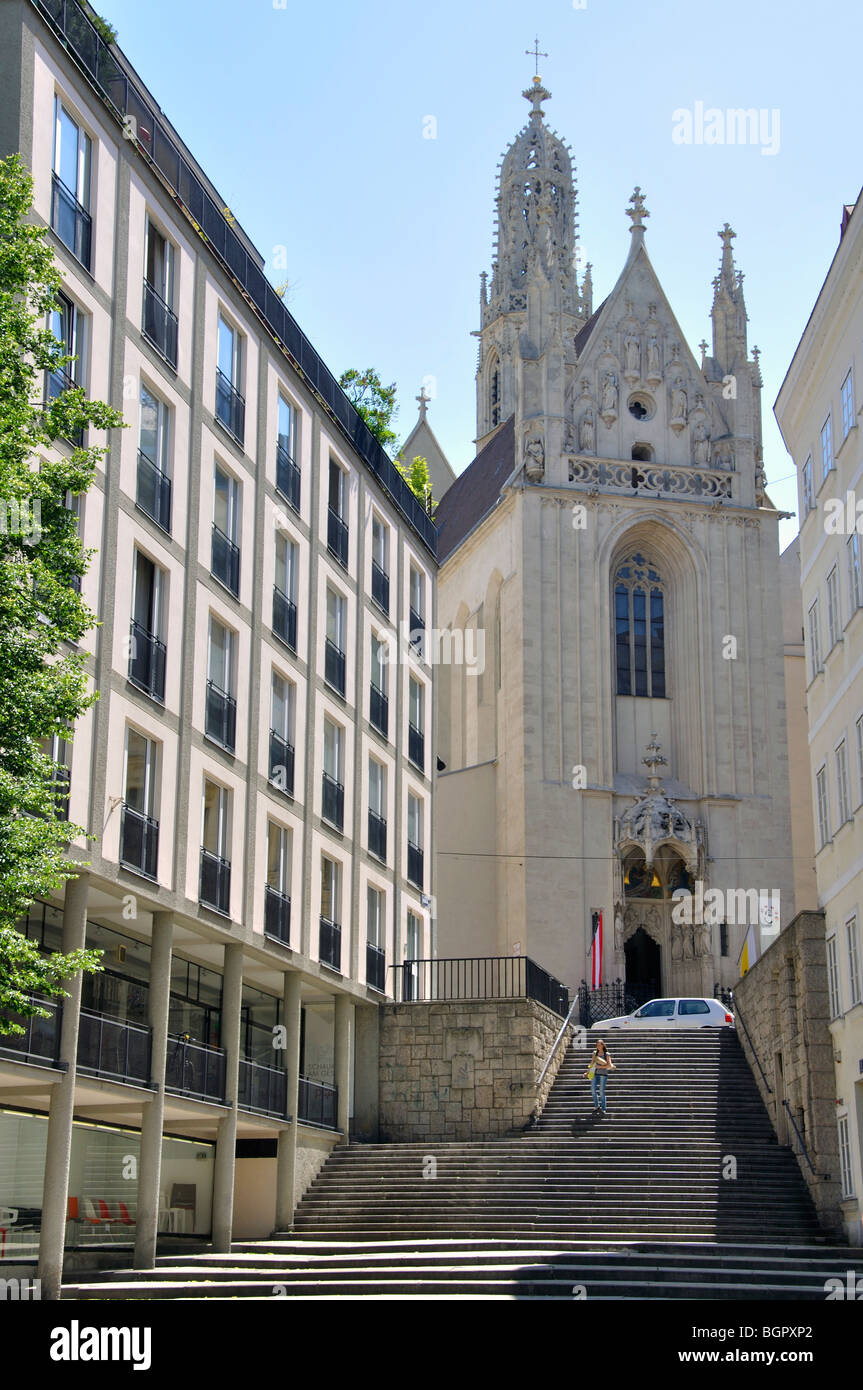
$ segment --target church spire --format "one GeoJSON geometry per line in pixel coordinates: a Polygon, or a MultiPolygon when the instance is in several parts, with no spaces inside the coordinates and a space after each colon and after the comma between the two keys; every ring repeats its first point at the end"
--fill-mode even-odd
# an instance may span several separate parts
{"type": "Polygon", "coordinates": [[[741,359],[745,360],[747,355],[747,317],[743,292],[743,276],[736,268],[731,244],[736,234],[727,222],[717,234],[722,242],[720,271],[714,282],[714,298],[711,312],[713,327],[713,357],[723,372],[731,372],[741,359]]]}

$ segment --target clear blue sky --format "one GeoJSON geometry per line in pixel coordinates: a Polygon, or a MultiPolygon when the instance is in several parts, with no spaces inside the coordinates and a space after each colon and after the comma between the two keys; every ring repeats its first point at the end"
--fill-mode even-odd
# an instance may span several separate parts
{"type": "MultiPolygon", "coordinates": [[[[716,232],[727,219],[735,227],[737,264],[744,272],[751,342],[762,349],[765,464],[774,503],[797,512],[792,467],[773,418],[772,405],[836,246],[842,205],[855,200],[860,187],[859,18],[851,0],[728,0],[710,7],[681,0],[587,0],[583,9],[568,1],[407,4],[403,0],[321,3],[271,0],[101,0],[96,7],[118,30],[120,44],[272,268],[275,247],[286,247],[287,269],[270,269],[273,282],[291,281],[287,304],[332,369],[371,365],[398,385],[400,439],[414,426],[418,385],[428,375],[437,383],[429,419],[457,472],[473,457],[479,272],[491,266],[495,166],[529,111],[520,94],[534,72],[525,51],[540,37],[542,78],[553,94],[546,118],[572,147],[577,173],[581,241],[594,267],[595,304],[613,287],[628,249],[627,200],[638,182],[649,207],[647,249],[690,344],[710,335],[709,311],[721,248],[716,232]],[[701,101],[705,107],[779,109],[779,152],[769,157],[756,146],[674,144],[671,113],[701,101]],[[437,120],[437,138],[422,138],[427,116],[437,120]]],[[[796,521],[784,524],[783,545],[796,530],[796,521]]]]}

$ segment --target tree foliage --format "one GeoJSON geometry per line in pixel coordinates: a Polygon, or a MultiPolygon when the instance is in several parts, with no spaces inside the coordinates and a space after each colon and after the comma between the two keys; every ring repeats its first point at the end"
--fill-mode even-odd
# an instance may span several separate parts
{"type": "Polygon", "coordinates": [[[345,371],[339,379],[339,383],[371,432],[384,449],[391,450],[396,443],[397,435],[391,427],[391,423],[398,410],[396,402],[396,385],[384,386],[378,373],[372,367],[361,371],[352,368],[345,371]]]}
{"type": "Polygon", "coordinates": [[[400,460],[396,460],[395,465],[415,496],[420,500],[430,516],[434,515],[437,504],[432,497],[432,487],[427,460],[421,456],[414,456],[410,466],[405,466],[400,460]]]}

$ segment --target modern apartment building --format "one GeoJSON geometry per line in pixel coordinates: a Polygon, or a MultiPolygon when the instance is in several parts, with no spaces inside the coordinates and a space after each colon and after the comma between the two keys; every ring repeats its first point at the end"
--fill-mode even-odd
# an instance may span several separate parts
{"type": "Polygon", "coordinates": [[[818,904],[825,914],[829,1006],[836,1072],[836,1115],[843,1214],[850,1241],[863,1244],[863,928],[863,535],[863,446],[860,439],[863,399],[863,212],[860,201],[844,210],[840,242],[776,402],[776,417],[798,470],[801,526],[799,543],[807,664],[807,710],[815,837],[818,904]]]}
{"type": "MultiPolygon", "coordinates": [[[[40,1260],[44,1297],[57,1293],[64,1250],[135,1242],[137,1265],[152,1263],[158,1231],[212,1238],[216,1248],[288,1223],[296,1200],[332,1147],[352,1132],[374,1132],[377,1097],[377,1004],[391,992],[396,963],[432,954],[432,674],[415,631],[434,622],[435,532],[431,522],[265,278],[263,260],[122,53],[102,40],[77,0],[4,0],[0,10],[0,155],[18,151],[35,178],[34,217],[49,228],[64,292],[51,324],[75,355],[73,381],[122,409],[128,428],[114,432],[96,484],[76,504],[84,543],[96,551],[81,592],[102,623],[83,643],[99,700],[55,758],[66,770],[68,797],[57,810],[96,838],[76,840],[73,855],[87,866],[58,899],[33,905],[25,930],[46,948],[101,947],[104,972],[75,982],[71,997],[18,1038],[0,1038],[0,1261],[40,1260]],[[414,643],[395,638],[409,621],[414,643]]],[[[69,383],[51,378],[46,394],[69,383]]]]}

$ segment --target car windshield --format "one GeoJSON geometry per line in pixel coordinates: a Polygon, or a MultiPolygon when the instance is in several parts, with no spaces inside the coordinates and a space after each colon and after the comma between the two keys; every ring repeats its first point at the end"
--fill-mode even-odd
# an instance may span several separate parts
{"type": "Polygon", "coordinates": [[[658,1017],[669,1017],[674,1014],[675,1004],[675,999],[652,1000],[642,1008],[637,1015],[637,1017],[645,1018],[658,1017]]]}

